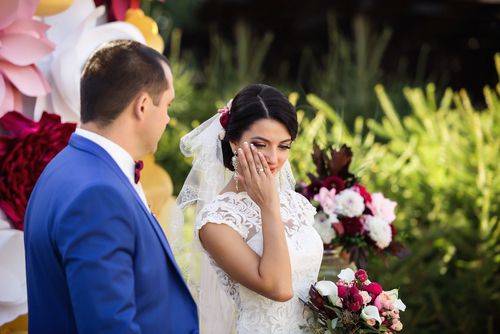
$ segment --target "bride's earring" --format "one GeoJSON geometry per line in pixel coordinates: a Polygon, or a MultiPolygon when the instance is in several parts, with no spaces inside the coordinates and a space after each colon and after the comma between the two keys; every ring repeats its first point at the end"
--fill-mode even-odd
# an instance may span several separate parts
{"type": "Polygon", "coordinates": [[[238,171],[237,171],[239,164],[238,160],[237,153],[235,150],[233,153],[234,154],[232,158],[232,165],[234,169],[234,177],[233,175],[236,185],[236,191],[239,191],[238,186],[238,171]]]}

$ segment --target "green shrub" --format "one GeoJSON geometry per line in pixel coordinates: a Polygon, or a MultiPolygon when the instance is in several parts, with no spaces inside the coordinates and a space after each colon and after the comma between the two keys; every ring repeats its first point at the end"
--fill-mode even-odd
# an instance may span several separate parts
{"type": "MultiPolygon", "coordinates": [[[[493,333],[500,307],[500,280],[499,209],[500,181],[498,155],[500,148],[500,84],[494,88],[484,87],[486,109],[475,111],[465,91],[454,92],[448,88],[439,100],[431,83],[425,90],[417,88],[405,88],[403,92],[412,112],[404,118],[398,115],[382,86],[376,86],[375,91],[384,113],[380,121],[357,119],[352,134],[329,105],[314,95],[307,96],[307,100],[318,112],[314,119],[302,119],[302,130],[292,154],[303,157],[294,166],[297,175],[302,178],[312,167],[312,162],[303,156],[310,156],[310,145],[314,137],[323,145],[346,143],[352,146],[356,159],[353,163],[354,170],[362,176],[362,181],[370,191],[381,191],[388,197],[398,202],[396,227],[406,236],[411,255],[402,260],[391,259],[387,267],[379,261],[372,261],[370,269],[372,277],[376,277],[386,286],[400,286],[400,295],[409,308],[402,316],[406,333],[493,333]]],[[[494,59],[500,76],[500,54],[494,59]]]]}

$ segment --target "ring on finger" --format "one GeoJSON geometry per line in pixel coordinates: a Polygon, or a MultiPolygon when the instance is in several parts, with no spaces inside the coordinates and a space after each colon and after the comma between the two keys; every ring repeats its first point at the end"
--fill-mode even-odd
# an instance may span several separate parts
{"type": "Polygon", "coordinates": [[[257,173],[260,174],[263,172],[264,172],[264,168],[261,167],[257,169],[257,173]]]}

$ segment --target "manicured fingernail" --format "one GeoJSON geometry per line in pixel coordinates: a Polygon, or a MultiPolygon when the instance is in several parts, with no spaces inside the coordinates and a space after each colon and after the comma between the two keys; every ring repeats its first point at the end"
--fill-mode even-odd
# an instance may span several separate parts
{"type": "Polygon", "coordinates": [[[251,150],[255,150],[256,149],[254,145],[252,144],[249,146],[253,149],[251,150]]]}
{"type": "Polygon", "coordinates": [[[242,152],[243,151],[242,148],[238,148],[238,152],[242,152]]]}

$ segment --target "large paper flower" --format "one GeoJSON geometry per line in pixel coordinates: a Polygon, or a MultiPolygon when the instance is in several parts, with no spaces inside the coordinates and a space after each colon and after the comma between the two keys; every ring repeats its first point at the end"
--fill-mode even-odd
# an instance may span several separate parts
{"type": "Polygon", "coordinates": [[[19,316],[27,312],[27,304],[26,281],[23,233],[11,228],[0,210],[0,326],[3,324],[13,320],[19,316]]]}
{"type": "Polygon", "coordinates": [[[24,216],[29,197],[38,178],[45,167],[58,152],[67,145],[70,136],[76,128],[76,124],[68,123],[61,123],[58,115],[44,113],[40,121],[35,122],[18,112],[9,112],[0,118],[0,124],[10,135],[0,137],[0,207],[16,229],[24,230],[24,216]]]}
{"type": "Polygon", "coordinates": [[[49,26],[32,18],[39,0],[19,0],[17,1],[0,1],[0,116],[8,111],[17,110],[22,110],[22,103],[21,94],[33,97],[46,95],[50,90],[49,84],[34,64],[51,52],[54,48],[53,44],[45,37],[45,33],[49,26]]]}
{"type": "Polygon", "coordinates": [[[79,0],[74,2],[72,6],[60,14],[44,18],[44,21],[52,26],[48,33],[48,37],[56,43],[56,49],[38,65],[46,76],[52,87],[51,94],[37,99],[34,112],[34,119],[39,119],[44,110],[60,115],[64,121],[78,122],[80,118],[80,81],[81,71],[86,61],[93,52],[105,42],[121,39],[131,39],[145,44],[144,37],[138,29],[131,24],[124,22],[103,23],[105,11],[104,6],[96,8],[92,0],[79,0]]]}

